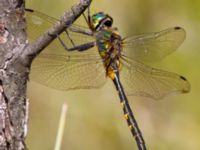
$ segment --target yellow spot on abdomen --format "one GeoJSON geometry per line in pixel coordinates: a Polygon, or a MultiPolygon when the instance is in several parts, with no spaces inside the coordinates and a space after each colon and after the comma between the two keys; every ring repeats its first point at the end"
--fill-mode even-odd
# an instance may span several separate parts
{"type": "Polygon", "coordinates": [[[127,113],[125,114],[124,115],[125,119],[128,120],[129,118],[129,114],[127,113]]]}
{"type": "Polygon", "coordinates": [[[107,74],[113,81],[115,78],[115,73],[112,69],[108,69],[107,74]]]}
{"type": "Polygon", "coordinates": [[[133,128],[133,126],[131,125],[129,125],[130,130],[134,129],[133,128]]]}
{"type": "Polygon", "coordinates": [[[125,105],[124,102],[121,102],[122,109],[123,108],[124,108],[125,105]]]}

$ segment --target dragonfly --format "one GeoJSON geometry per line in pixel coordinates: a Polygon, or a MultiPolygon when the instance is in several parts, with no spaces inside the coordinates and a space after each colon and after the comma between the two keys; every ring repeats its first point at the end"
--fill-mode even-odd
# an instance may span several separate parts
{"type": "MultiPolygon", "coordinates": [[[[139,127],[129,103],[127,96],[140,96],[156,100],[162,99],[162,98],[173,93],[186,93],[190,91],[190,84],[186,78],[177,74],[150,67],[145,63],[159,61],[176,50],[182,43],[186,36],[185,30],[179,26],[166,29],[158,32],[154,32],[140,35],[127,37],[123,38],[116,27],[113,27],[113,19],[110,15],[103,12],[94,13],[92,16],[88,8],[87,15],[83,14],[87,27],[74,24],[67,29],[61,35],[57,35],[58,38],[53,42],[41,53],[37,56],[32,65],[30,79],[52,88],[60,90],[66,90],[84,89],[99,88],[103,86],[108,78],[112,80],[117,90],[125,118],[139,150],[147,150],[146,145],[139,127]]],[[[38,37],[59,20],[49,16],[41,12],[29,9],[26,9],[27,26],[28,36],[31,41],[38,37]]]]}

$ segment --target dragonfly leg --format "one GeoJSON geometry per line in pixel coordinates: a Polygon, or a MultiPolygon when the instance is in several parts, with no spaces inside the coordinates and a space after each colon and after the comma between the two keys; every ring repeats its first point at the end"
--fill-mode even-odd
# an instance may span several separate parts
{"type": "Polygon", "coordinates": [[[78,33],[83,34],[87,36],[93,36],[93,32],[88,30],[89,31],[78,28],[76,28],[76,26],[71,26],[71,28],[70,26],[68,30],[70,30],[70,31],[78,33]]]}
{"type": "MultiPolygon", "coordinates": [[[[82,14],[87,24],[89,25],[90,21],[89,23],[90,19],[90,16],[88,15],[88,19],[85,15],[84,12],[82,14]]],[[[89,4],[88,10],[88,14],[89,14],[90,11],[89,10],[90,5],[89,4]]],[[[73,9],[72,7],[71,9],[73,13],[74,15],[75,13],[73,9]]]]}
{"type": "MultiPolygon", "coordinates": [[[[91,31],[87,31],[79,28],[75,26],[71,26],[71,27],[68,28],[70,29],[63,31],[66,33],[66,34],[72,45],[75,47],[75,44],[73,40],[68,32],[68,30],[69,30],[72,32],[83,34],[87,36],[93,36],[93,33],[91,31]]],[[[62,42],[60,42],[64,44],[61,45],[63,45],[65,44],[62,42]]],[[[64,47],[66,47],[65,45],[64,47]]]]}
{"type": "Polygon", "coordinates": [[[89,4],[88,11],[88,19],[89,23],[91,23],[91,19],[90,10],[90,6],[89,4]]]}
{"type": "Polygon", "coordinates": [[[95,42],[91,42],[76,46],[72,47],[73,48],[68,48],[61,38],[58,36],[58,39],[63,47],[66,49],[64,50],[71,51],[76,51],[74,50],[79,51],[84,51],[89,49],[95,46],[95,42]]]}
{"type": "Polygon", "coordinates": [[[87,18],[84,12],[83,15],[83,16],[85,20],[89,27],[90,27],[91,21],[90,8],[90,4],[87,9],[87,18]]]}
{"type": "MultiPolygon", "coordinates": [[[[70,36],[67,30],[65,30],[65,32],[68,38],[68,37],[72,45],[75,46],[75,44],[70,36]]],[[[59,38],[59,41],[61,42],[62,45],[65,45],[64,42],[59,38]],[[62,42],[61,41],[62,41],[62,42]],[[63,43],[63,44],[62,43],[63,43]]],[[[65,48],[66,46],[64,46],[65,48]]]]}
{"type": "Polygon", "coordinates": [[[89,25],[89,23],[88,19],[85,14],[84,12],[83,15],[83,16],[87,24],[89,25]]]}

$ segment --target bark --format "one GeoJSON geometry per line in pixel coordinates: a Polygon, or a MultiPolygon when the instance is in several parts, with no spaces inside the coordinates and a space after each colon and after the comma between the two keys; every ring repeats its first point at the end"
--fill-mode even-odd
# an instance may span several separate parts
{"type": "Polygon", "coordinates": [[[90,4],[91,0],[82,0],[77,4],[73,6],[71,10],[65,13],[60,22],[59,22],[47,32],[45,33],[33,43],[28,43],[26,33],[25,31],[26,27],[24,12],[24,0],[0,0],[0,150],[22,150],[27,149],[26,147],[25,140],[27,132],[28,108],[28,102],[26,96],[27,85],[28,77],[30,71],[30,67],[33,59],[51,42],[57,37],[55,36],[51,36],[59,34],[66,28],[70,26],[81,14],[90,4]]]}

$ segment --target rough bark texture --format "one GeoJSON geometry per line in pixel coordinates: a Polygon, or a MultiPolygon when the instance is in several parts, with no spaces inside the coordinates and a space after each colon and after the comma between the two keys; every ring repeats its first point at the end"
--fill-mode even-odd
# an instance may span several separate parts
{"type": "Polygon", "coordinates": [[[72,7],[70,11],[65,13],[60,22],[59,22],[46,33],[33,43],[29,44],[27,41],[27,38],[25,30],[26,28],[24,12],[24,0],[0,0],[0,150],[22,150],[26,149],[25,138],[27,133],[28,103],[26,97],[26,90],[28,77],[30,70],[31,63],[34,58],[39,53],[54,39],[57,37],[52,35],[60,34],[65,28],[70,26],[75,20],[90,4],[91,0],[81,0],[79,3],[72,7]]]}

